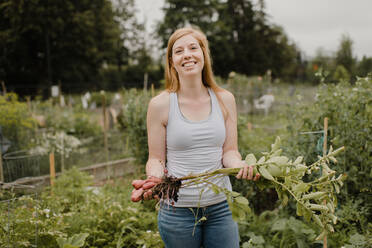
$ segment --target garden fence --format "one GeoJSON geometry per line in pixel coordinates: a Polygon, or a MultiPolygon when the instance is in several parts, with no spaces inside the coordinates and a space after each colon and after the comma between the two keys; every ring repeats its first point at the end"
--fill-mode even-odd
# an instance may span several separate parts
{"type": "MultiPolygon", "coordinates": [[[[107,146],[105,147],[103,135],[81,139],[82,144],[71,152],[64,155],[54,151],[55,159],[55,168],[56,172],[60,172],[65,169],[69,169],[73,167],[82,167],[124,158],[129,156],[126,138],[122,133],[115,131],[107,133],[107,146]]],[[[4,182],[12,182],[18,179],[28,177],[36,177],[49,174],[49,154],[44,152],[35,152],[35,150],[30,150],[26,151],[19,151],[3,154],[3,164],[4,182]]]]}

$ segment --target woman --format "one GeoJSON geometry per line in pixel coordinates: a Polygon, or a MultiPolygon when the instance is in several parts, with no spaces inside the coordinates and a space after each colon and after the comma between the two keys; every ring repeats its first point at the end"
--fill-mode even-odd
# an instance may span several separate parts
{"type": "MultiPolygon", "coordinates": [[[[147,118],[149,157],[146,167],[146,172],[149,179],[156,183],[160,182],[164,176],[164,170],[171,176],[180,177],[210,171],[224,167],[242,167],[236,178],[255,180],[259,179],[259,174],[253,175],[253,167],[244,163],[238,150],[237,141],[237,116],[234,96],[229,92],[217,86],[214,80],[211,64],[207,39],[202,32],[193,28],[183,28],[175,31],[171,36],[168,42],[165,73],[166,90],[151,100],[148,109],[147,118]]],[[[158,215],[158,225],[160,234],[167,248],[198,248],[202,246],[206,248],[230,248],[239,247],[239,237],[237,224],[233,221],[224,193],[216,194],[210,189],[204,185],[180,188],[178,200],[174,204],[174,208],[164,204],[158,215]]],[[[231,190],[231,185],[228,176],[214,179],[213,183],[231,190]]],[[[150,189],[144,195],[145,200],[151,198],[152,193],[150,189]]]]}

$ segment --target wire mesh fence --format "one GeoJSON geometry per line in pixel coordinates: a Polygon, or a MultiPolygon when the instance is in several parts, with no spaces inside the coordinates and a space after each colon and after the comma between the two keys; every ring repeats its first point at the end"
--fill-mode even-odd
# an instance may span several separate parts
{"type": "MultiPolygon", "coordinates": [[[[127,140],[125,134],[118,131],[112,131],[107,133],[107,145],[105,145],[105,140],[104,135],[94,136],[96,137],[81,138],[81,145],[80,145],[69,152],[63,152],[64,148],[54,152],[54,157],[55,171],[58,172],[69,169],[73,167],[82,167],[113,160],[129,157],[127,140]]],[[[36,177],[49,174],[50,164],[49,152],[41,152],[34,149],[24,151],[19,151],[3,154],[3,164],[4,182],[12,182],[18,179],[28,177],[36,177]]]]}
{"type": "Polygon", "coordinates": [[[4,162],[3,168],[4,178],[4,182],[11,182],[16,180],[20,178],[29,177],[34,177],[39,176],[48,172],[44,167],[42,172],[41,164],[48,164],[48,159],[47,155],[43,154],[29,154],[28,151],[16,151],[18,152],[13,152],[5,154],[3,158],[4,162]]]}

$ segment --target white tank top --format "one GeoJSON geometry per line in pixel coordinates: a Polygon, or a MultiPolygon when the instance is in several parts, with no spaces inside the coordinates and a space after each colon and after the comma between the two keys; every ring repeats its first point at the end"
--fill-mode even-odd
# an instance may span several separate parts
{"type": "MultiPolygon", "coordinates": [[[[207,119],[200,121],[192,121],[187,119],[180,110],[178,103],[177,93],[170,93],[170,105],[166,132],[167,154],[167,167],[169,176],[181,177],[215,170],[223,167],[222,162],[223,145],[225,141],[226,133],[223,115],[215,94],[212,90],[208,88],[211,101],[211,111],[207,119]]],[[[177,207],[204,207],[218,203],[226,199],[223,193],[216,194],[205,184],[185,187],[180,188],[178,201],[173,205],[177,207]]],[[[221,178],[213,179],[211,182],[221,187],[231,190],[231,184],[229,178],[226,176],[221,178]]]]}

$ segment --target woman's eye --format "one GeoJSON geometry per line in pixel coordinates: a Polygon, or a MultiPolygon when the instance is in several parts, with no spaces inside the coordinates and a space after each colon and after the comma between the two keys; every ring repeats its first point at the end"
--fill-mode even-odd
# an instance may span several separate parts
{"type": "Polygon", "coordinates": [[[175,53],[178,54],[182,52],[182,50],[176,50],[175,53]]]}

